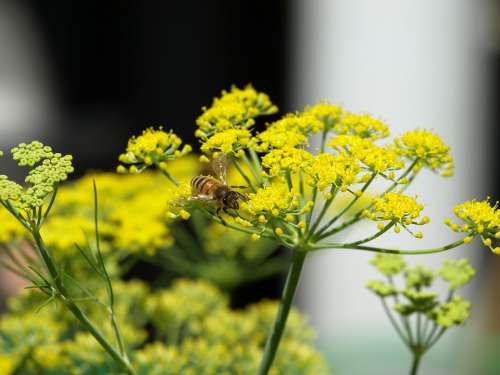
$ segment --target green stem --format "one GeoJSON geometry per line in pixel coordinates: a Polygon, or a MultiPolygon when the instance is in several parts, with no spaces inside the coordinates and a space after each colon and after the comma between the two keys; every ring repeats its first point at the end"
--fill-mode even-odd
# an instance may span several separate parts
{"type": "Polygon", "coordinates": [[[233,163],[240,174],[244,179],[248,185],[249,185],[253,192],[256,192],[256,188],[252,181],[251,180],[245,173],[241,167],[238,160],[235,158],[233,158],[233,163]]]}
{"type": "Polygon", "coordinates": [[[87,317],[85,313],[69,298],[69,294],[64,285],[54,262],[49,254],[37,229],[35,228],[32,233],[36,244],[43,260],[64,303],[73,314],[85,327],[114,360],[120,364],[131,375],[137,375],[137,374],[127,359],[122,356],[108,341],[104,336],[87,317]]]}
{"type": "Polygon", "coordinates": [[[327,135],[328,132],[324,130],[322,134],[320,150],[321,154],[322,153],[324,152],[326,139],[327,135]]]}
{"type": "Polygon", "coordinates": [[[330,193],[332,194],[332,197],[326,201],[325,202],[321,211],[319,215],[316,219],[314,223],[309,231],[312,236],[314,232],[321,222],[321,221],[334,200],[338,191],[337,187],[332,186],[330,193]]]}
{"type": "Polygon", "coordinates": [[[256,170],[253,164],[248,158],[245,154],[243,157],[243,161],[245,162],[253,176],[254,176],[255,180],[259,186],[261,183],[261,177],[257,171],[256,170]]]}
{"type": "Polygon", "coordinates": [[[349,244],[328,243],[324,244],[317,244],[312,248],[316,250],[323,249],[351,249],[368,251],[394,254],[409,255],[428,254],[437,253],[452,249],[461,245],[464,243],[462,239],[449,244],[442,247],[427,249],[419,250],[407,250],[391,249],[375,247],[367,246],[352,246],[349,244]]]}
{"type": "Polygon", "coordinates": [[[379,237],[389,230],[395,223],[393,222],[388,223],[383,229],[371,236],[361,240],[346,244],[343,245],[349,247],[350,247],[359,245],[364,243],[369,242],[379,237]]]}
{"type": "Polygon", "coordinates": [[[295,292],[298,283],[305,258],[307,253],[303,251],[294,250],[293,259],[288,273],[278,311],[266,343],[262,360],[257,375],[267,375],[270,369],[276,354],[284,330],[295,292]]]}
{"type": "MultiPolygon", "coordinates": [[[[373,202],[356,213],[352,218],[346,221],[339,226],[331,230],[326,233],[322,234],[330,225],[330,223],[322,228],[318,233],[319,236],[316,237],[316,241],[330,236],[359,221],[361,217],[364,210],[371,208],[373,206],[373,202]]],[[[412,163],[406,170],[398,179],[398,182],[404,178],[413,170],[414,166],[418,163],[419,159],[417,157],[412,163]]],[[[399,183],[395,182],[389,186],[380,196],[382,196],[387,193],[393,190],[399,183]]],[[[409,182],[413,181],[416,176],[416,172],[415,174],[411,176],[409,182]]],[[[405,188],[409,185],[406,183],[405,188]]],[[[331,220],[336,220],[336,218],[331,220]]]]}
{"type": "Polygon", "coordinates": [[[404,342],[406,346],[410,348],[410,346],[409,339],[405,336],[395,320],[386,303],[385,299],[381,297],[382,304],[385,312],[394,328],[403,342],[404,342]]]}
{"type": "Polygon", "coordinates": [[[420,362],[422,355],[421,353],[415,353],[414,351],[414,354],[412,366],[410,373],[410,375],[416,375],[417,373],[420,362]]]}
{"type": "MultiPolygon", "coordinates": [[[[411,327],[408,320],[408,317],[400,314],[400,319],[405,329],[409,342],[410,347],[414,344],[413,335],[411,327]]],[[[396,285],[395,284],[392,276],[387,276],[388,280],[392,287],[396,289],[396,285]]],[[[399,298],[397,294],[393,296],[395,303],[399,303],[399,298]]]]}
{"type": "Polygon", "coordinates": [[[176,186],[178,187],[180,184],[176,178],[169,173],[161,169],[160,169],[163,175],[171,182],[176,186]]]}
{"type": "Polygon", "coordinates": [[[373,173],[373,174],[370,178],[365,184],[362,188],[360,194],[355,196],[347,206],[339,213],[335,216],[324,226],[318,231],[318,235],[320,235],[322,239],[323,238],[327,236],[329,234],[321,235],[324,231],[325,231],[347,212],[359,199],[362,195],[367,189],[373,181],[377,175],[377,173],[373,173]]]}
{"type": "Polygon", "coordinates": [[[443,327],[439,332],[430,342],[427,349],[430,349],[442,336],[447,329],[448,328],[443,327]]]}
{"type": "Polygon", "coordinates": [[[306,222],[306,226],[309,227],[313,214],[315,208],[317,197],[318,192],[318,188],[316,187],[313,188],[312,200],[313,204],[310,210],[307,214],[306,222]]]}

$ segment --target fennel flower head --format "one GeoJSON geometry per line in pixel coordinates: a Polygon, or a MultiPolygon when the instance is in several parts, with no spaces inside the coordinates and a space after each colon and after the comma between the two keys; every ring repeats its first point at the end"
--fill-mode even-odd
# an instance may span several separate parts
{"type": "MultiPolygon", "coordinates": [[[[234,86],[213,100],[211,106],[202,108],[202,112],[196,121],[195,135],[199,140],[200,161],[224,160],[227,168],[235,169],[239,174],[238,182],[226,180],[220,169],[207,167],[206,175],[211,176],[230,187],[236,184],[238,204],[231,207],[207,188],[201,193],[186,181],[181,183],[175,179],[175,170],[163,162],[170,157],[181,158],[185,153],[179,150],[182,141],[172,133],[159,132],[170,140],[160,147],[153,141],[149,153],[134,151],[135,144],[145,143],[156,132],[150,129],[141,136],[130,140],[126,153],[119,158],[123,162],[140,163],[132,172],[137,172],[149,167],[159,167],[175,184],[172,198],[166,202],[169,217],[189,219],[193,210],[200,210],[208,217],[219,223],[248,234],[253,239],[264,237],[274,239],[283,246],[296,249],[347,248],[377,251],[401,252],[396,249],[381,249],[368,244],[392,228],[395,233],[405,233],[417,239],[424,237],[424,231],[414,229],[429,224],[430,218],[424,215],[424,198],[404,193],[424,168],[445,177],[452,176],[454,165],[449,146],[434,132],[422,129],[413,130],[397,136],[391,141],[389,124],[384,120],[366,113],[348,111],[338,105],[323,101],[296,112],[286,114],[280,118],[270,117],[278,110],[267,95],[248,85],[241,89],[234,86]],[[339,232],[364,220],[375,222],[374,229],[365,237],[350,243],[331,242],[339,232]],[[311,143],[312,136],[319,140],[318,144],[311,143]],[[267,117],[268,121],[258,121],[262,117],[267,117]]],[[[499,232],[496,204],[474,202],[456,206],[455,211],[465,223],[461,225],[448,223],[453,231],[465,234],[460,240],[436,249],[444,251],[468,242],[477,235],[482,235],[484,244],[496,252],[500,252],[492,243],[499,232]],[[482,204],[491,217],[479,218],[473,207],[482,204]]]]}

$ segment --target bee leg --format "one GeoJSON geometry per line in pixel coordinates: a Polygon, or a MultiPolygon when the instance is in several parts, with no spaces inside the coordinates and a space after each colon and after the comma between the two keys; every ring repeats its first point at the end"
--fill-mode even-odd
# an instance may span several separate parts
{"type": "Polygon", "coordinates": [[[237,192],[238,195],[240,199],[246,202],[249,200],[248,196],[245,194],[237,192]]]}
{"type": "MultiPolygon", "coordinates": [[[[222,225],[227,226],[227,225],[226,221],[222,218],[221,213],[222,208],[220,207],[219,207],[216,212],[217,217],[220,219],[222,225]]],[[[225,208],[224,211],[225,213],[225,208]]]]}
{"type": "Polygon", "coordinates": [[[233,217],[234,217],[238,216],[233,213],[229,212],[227,208],[223,208],[223,211],[227,214],[233,217]]]}

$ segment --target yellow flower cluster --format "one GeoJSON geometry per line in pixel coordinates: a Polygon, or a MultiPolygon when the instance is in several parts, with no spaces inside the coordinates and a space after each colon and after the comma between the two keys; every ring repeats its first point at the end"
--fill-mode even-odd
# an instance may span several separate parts
{"type": "MultiPolygon", "coordinates": [[[[182,374],[202,374],[212,375],[229,373],[254,374],[257,370],[266,338],[267,329],[271,326],[278,305],[273,302],[264,302],[253,305],[244,310],[232,311],[227,307],[227,300],[205,283],[184,281],[182,293],[176,285],[169,291],[158,293],[152,299],[164,299],[168,292],[173,299],[167,304],[162,304],[163,308],[151,310],[156,325],[160,320],[163,328],[162,333],[167,335],[167,340],[176,339],[176,345],[166,346],[159,343],[154,343],[137,352],[133,359],[138,365],[138,371],[149,375],[182,374]],[[196,293],[188,292],[188,288],[199,289],[196,293]],[[195,310],[190,309],[195,304],[195,310]]],[[[314,338],[314,334],[303,317],[296,311],[292,309],[284,335],[283,341],[271,374],[291,374],[320,375],[327,374],[328,370],[322,357],[311,345],[314,338]]]]}
{"type": "Polygon", "coordinates": [[[166,200],[166,214],[168,218],[174,219],[180,217],[185,220],[189,219],[190,215],[183,207],[187,207],[190,202],[190,198],[192,197],[192,192],[191,183],[187,181],[184,181],[177,187],[170,189],[168,198],[166,200]]]}
{"type": "Polygon", "coordinates": [[[215,134],[209,138],[201,145],[200,150],[207,154],[212,154],[216,157],[219,153],[230,154],[237,156],[244,156],[244,151],[248,146],[251,140],[251,134],[249,130],[243,129],[228,129],[223,131],[222,131],[215,134]]]}
{"type": "Polygon", "coordinates": [[[323,123],[324,129],[326,132],[333,128],[338,124],[341,119],[343,115],[343,111],[341,107],[324,101],[320,101],[320,102],[312,106],[306,107],[304,111],[305,113],[310,114],[314,116],[323,123]]]}
{"type": "Polygon", "coordinates": [[[269,150],[285,148],[293,148],[298,146],[302,147],[308,145],[307,136],[296,130],[286,130],[288,129],[273,126],[269,126],[267,129],[257,134],[253,142],[252,147],[259,152],[268,152],[269,150]]]}
{"type": "Polygon", "coordinates": [[[210,108],[203,108],[203,113],[196,121],[198,128],[195,135],[205,141],[216,133],[230,129],[246,129],[252,126],[255,122],[254,118],[258,116],[272,114],[277,112],[277,107],[271,103],[270,99],[266,94],[258,92],[250,85],[242,89],[233,86],[230,92],[223,91],[220,98],[215,98],[210,108]]]}
{"type": "Polygon", "coordinates": [[[298,205],[298,201],[296,196],[289,188],[285,182],[281,180],[278,180],[263,188],[259,188],[256,193],[249,194],[249,201],[242,203],[242,208],[244,209],[254,217],[260,217],[260,221],[266,222],[268,217],[276,217],[285,215],[297,209],[298,205]]]}
{"type": "Polygon", "coordinates": [[[360,168],[355,158],[352,157],[344,153],[341,153],[334,155],[327,153],[321,153],[313,158],[304,168],[304,172],[311,177],[311,185],[312,185],[322,191],[333,185],[334,186],[342,191],[346,191],[349,186],[357,182],[357,176],[360,171],[360,168]]]}
{"type": "Polygon", "coordinates": [[[483,244],[492,250],[496,254],[500,255],[500,247],[493,246],[493,242],[500,239],[500,211],[497,207],[497,204],[491,205],[488,199],[481,201],[467,201],[454,207],[454,214],[463,221],[461,225],[454,223],[449,218],[445,220],[445,224],[449,226],[453,231],[465,233],[469,235],[463,239],[466,244],[471,241],[474,235],[479,234],[483,240],[483,244]]]}
{"type": "MultiPolygon", "coordinates": [[[[158,166],[162,169],[166,169],[166,162],[188,154],[192,149],[190,145],[184,145],[181,149],[182,141],[175,133],[171,132],[164,132],[161,127],[159,129],[149,128],[143,131],[141,135],[136,137],[132,137],[128,142],[126,152],[119,156],[120,162],[129,165],[128,171],[131,173],[137,173],[142,171],[148,167],[154,165],[158,166]]],[[[118,167],[117,172],[124,173],[128,170],[123,165],[118,167]]]]}
{"type": "Polygon", "coordinates": [[[266,129],[256,135],[254,142],[253,148],[260,152],[265,152],[277,148],[294,147],[307,145],[307,137],[320,131],[324,128],[323,124],[317,117],[310,113],[302,112],[303,113],[288,114],[279,120],[268,125],[266,129]]]}
{"type": "MultiPolygon", "coordinates": [[[[373,206],[369,209],[364,211],[364,215],[368,218],[375,221],[390,221],[396,224],[400,224],[405,227],[411,224],[415,224],[419,225],[427,223],[428,219],[425,217],[419,222],[416,221],[424,207],[424,206],[418,203],[415,198],[394,192],[388,192],[381,197],[374,200],[373,206]]],[[[420,239],[423,235],[419,232],[415,236],[420,239]]]]}
{"type": "Polygon", "coordinates": [[[301,148],[289,147],[284,147],[282,148],[275,148],[263,156],[261,160],[262,166],[267,169],[267,174],[270,176],[277,176],[285,172],[291,172],[295,173],[301,170],[313,157],[311,153],[301,148]]]}
{"type": "Polygon", "coordinates": [[[396,150],[386,146],[382,147],[376,145],[369,139],[365,139],[358,136],[348,135],[341,135],[333,138],[330,143],[330,147],[339,150],[343,150],[347,152],[366,166],[371,171],[375,173],[385,173],[400,169],[404,166],[404,162],[399,158],[396,150]]]}
{"type": "MultiPolygon", "coordinates": [[[[180,196],[177,188],[170,187],[163,176],[151,173],[144,173],[140,175],[121,175],[110,173],[93,173],[59,189],[57,203],[41,230],[47,245],[58,250],[58,254],[76,254],[74,243],[85,244],[87,237],[91,238],[94,230],[92,183],[95,178],[99,197],[100,219],[99,225],[102,239],[102,251],[107,252],[113,249],[120,249],[120,254],[144,252],[151,255],[160,248],[172,245],[173,241],[165,213],[173,209],[177,215],[190,215],[179,208],[172,209],[172,205],[180,196]]],[[[199,164],[195,157],[186,157],[171,162],[188,196],[192,195],[188,180],[199,173],[199,164]]],[[[0,235],[10,239],[16,234],[12,226],[1,226],[0,235]]],[[[8,213],[0,207],[0,216],[8,213]]]]}
{"type": "Polygon", "coordinates": [[[277,106],[272,103],[268,95],[264,93],[255,90],[251,84],[242,89],[237,88],[236,86],[232,86],[229,92],[222,90],[222,97],[214,99],[214,106],[229,103],[240,103],[244,105],[250,117],[254,117],[276,113],[278,110],[277,106]]]}
{"type": "Polygon", "coordinates": [[[444,143],[438,135],[428,130],[415,130],[405,133],[394,141],[400,154],[413,160],[418,159],[419,165],[426,166],[434,171],[439,172],[444,176],[452,176],[454,167],[453,159],[449,153],[450,147],[444,143]]]}
{"type": "Polygon", "coordinates": [[[374,140],[387,137],[389,136],[389,128],[387,124],[366,114],[360,114],[348,113],[343,116],[341,120],[334,128],[335,132],[342,135],[344,134],[357,136],[374,140]]]}
{"type": "Polygon", "coordinates": [[[169,289],[158,292],[146,300],[146,311],[159,331],[158,333],[166,336],[171,335],[177,337],[185,330],[189,329],[189,324],[193,324],[205,317],[210,313],[228,305],[227,298],[219,290],[209,283],[205,281],[190,281],[181,279],[176,281],[169,289]]]}

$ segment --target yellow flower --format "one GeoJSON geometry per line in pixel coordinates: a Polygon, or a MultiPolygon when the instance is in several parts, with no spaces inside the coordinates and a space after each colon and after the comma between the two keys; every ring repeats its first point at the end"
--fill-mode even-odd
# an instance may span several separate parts
{"type": "Polygon", "coordinates": [[[472,240],[471,236],[475,234],[480,234],[483,239],[483,244],[487,247],[494,251],[493,241],[497,240],[500,236],[500,211],[497,207],[497,204],[491,205],[488,199],[481,201],[467,201],[454,207],[454,212],[457,217],[462,220],[463,225],[459,225],[454,223],[449,219],[445,221],[445,224],[449,226],[453,231],[471,234],[464,239],[466,243],[472,240]]]}
{"type": "Polygon", "coordinates": [[[273,149],[288,148],[293,148],[299,146],[305,146],[308,144],[306,135],[296,130],[288,130],[276,127],[270,127],[262,132],[258,133],[253,141],[252,146],[256,151],[262,152],[266,152],[273,149]]]}
{"type": "Polygon", "coordinates": [[[317,119],[315,115],[306,112],[302,112],[304,113],[288,114],[279,120],[269,125],[270,129],[271,128],[281,129],[287,131],[296,131],[306,135],[313,134],[323,130],[324,126],[322,122],[317,119]]]}
{"type": "Polygon", "coordinates": [[[239,155],[239,151],[248,147],[251,139],[251,132],[245,129],[230,129],[219,132],[213,135],[204,142],[200,148],[203,153],[212,153],[221,152],[225,154],[231,153],[235,155],[239,155]]]}
{"type": "Polygon", "coordinates": [[[366,114],[359,114],[347,113],[334,128],[337,134],[355,135],[364,138],[368,138],[373,140],[388,137],[389,135],[389,127],[385,123],[366,114]]]}
{"type": "Polygon", "coordinates": [[[415,198],[401,194],[392,192],[389,192],[384,194],[382,198],[376,198],[372,207],[364,213],[367,218],[376,221],[385,221],[387,220],[399,223],[404,226],[412,224],[418,224],[416,221],[424,207],[417,202],[415,198]]]}
{"type": "Polygon", "coordinates": [[[19,238],[23,237],[27,232],[25,228],[7,211],[4,207],[0,206],[0,244],[4,244],[19,238]]]}
{"type": "Polygon", "coordinates": [[[242,203],[242,208],[244,208],[253,216],[257,219],[261,215],[265,217],[278,216],[273,214],[273,211],[279,215],[286,216],[287,213],[294,210],[296,203],[296,198],[289,189],[286,183],[282,181],[275,181],[268,186],[258,189],[257,192],[249,195],[249,201],[242,203]]]}
{"type": "Polygon", "coordinates": [[[324,190],[330,186],[333,185],[340,189],[345,191],[347,187],[357,182],[356,177],[360,171],[360,167],[359,166],[354,158],[343,153],[335,155],[327,153],[321,153],[313,158],[304,168],[304,172],[311,177],[311,184],[320,190],[324,190]]]}
{"type": "Polygon", "coordinates": [[[174,218],[181,216],[185,216],[184,212],[186,212],[185,209],[190,203],[190,199],[192,196],[192,190],[190,182],[187,181],[182,183],[177,187],[170,190],[167,200],[167,216],[174,218]]]}
{"type": "Polygon", "coordinates": [[[332,139],[329,146],[338,150],[344,150],[362,163],[370,170],[377,173],[391,172],[400,169],[404,166],[404,162],[400,160],[397,153],[394,149],[387,147],[381,147],[376,145],[369,139],[365,139],[358,136],[348,135],[340,135],[332,139]]]}
{"type": "MultiPolygon", "coordinates": [[[[126,152],[119,156],[120,162],[130,165],[129,171],[132,173],[140,172],[150,166],[165,163],[170,160],[173,160],[189,153],[192,149],[190,145],[184,145],[181,149],[182,140],[175,134],[171,131],[167,133],[161,127],[157,130],[151,128],[145,129],[140,136],[132,137],[128,142],[126,152]]],[[[124,172],[123,166],[117,171],[124,172]]]]}
{"type": "Polygon", "coordinates": [[[203,108],[203,113],[196,121],[198,128],[195,135],[205,141],[213,135],[219,132],[231,129],[247,129],[252,126],[255,122],[254,118],[261,115],[266,115],[276,113],[278,109],[270,100],[267,94],[257,92],[250,84],[243,89],[233,86],[230,92],[223,91],[221,98],[215,98],[210,108],[203,108]]]}
{"type": "Polygon", "coordinates": [[[436,134],[427,130],[415,130],[405,133],[394,141],[401,155],[413,160],[418,159],[420,165],[426,166],[434,171],[439,172],[444,176],[452,176],[454,166],[453,159],[449,153],[450,147],[444,143],[440,137],[436,134]]]}
{"type": "Polygon", "coordinates": [[[1,356],[0,354],[0,373],[4,375],[9,375],[13,374],[16,366],[15,359],[14,361],[13,355],[6,355],[2,354],[1,356]]]}
{"type": "Polygon", "coordinates": [[[294,172],[301,170],[306,163],[313,158],[311,153],[303,149],[289,147],[285,147],[281,149],[274,149],[262,157],[262,166],[268,169],[268,176],[276,176],[283,172],[289,171],[294,172]]]}
{"type": "Polygon", "coordinates": [[[275,113],[278,111],[277,106],[272,103],[268,95],[264,93],[255,91],[252,85],[247,85],[244,89],[240,89],[235,86],[232,86],[230,92],[222,91],[222,97],[214,99],[214,104],[217,105],[225,103],[235,102],[242,103],[246,108],[251,117],[255,117],[261,115],[267,115],[275,113]]]}
{"type": "Polygon", "coordinates": [[[332,129],[341,119],[343,112],[342,108],[339,106],[331,104],[325,101],[321,101],[313,106],[307,107],[304,111],[304,113],[313,115],[314,116],[323,123],[325,131],[332,129]]]}
{"type": "Polygon", "coordinates": [[[247,109],[242,103],[236,102],[225,102],[218,105],[214,105],[209,108],[203,108],[203,113],[196,121],[198,128],[195,134],[198,137],[205,140],[214,134],[231,129],[249,128],[251,126],[256,122],[248,116],[247,109]]]}

